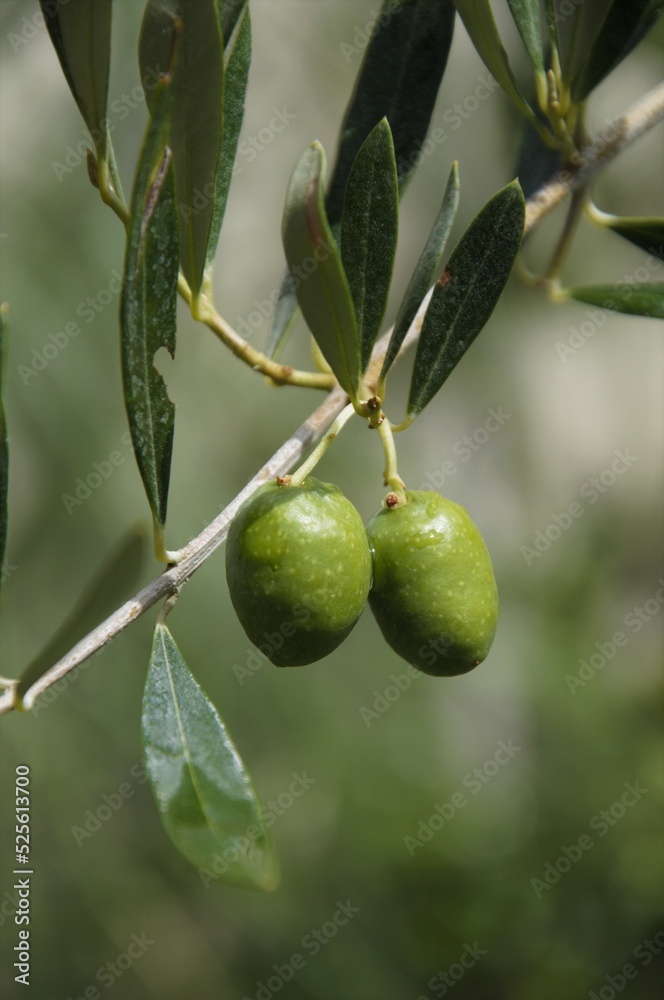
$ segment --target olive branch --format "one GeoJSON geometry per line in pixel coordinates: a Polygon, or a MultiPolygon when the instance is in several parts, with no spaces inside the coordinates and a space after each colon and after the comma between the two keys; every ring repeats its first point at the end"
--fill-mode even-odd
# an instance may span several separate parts
{"type": "MultiPolygon", "coordinates": [[[[42,694],[116,638],[121,632],[162,600],[171,599],[180,592],[194,573],[225,541],[230,524],[240,506],[266,481],[289,472],[298,464],[310,447],[320,441],[348,402],[348,394],[336,384],[322,402],[270,458],[220,514],[178,552],[178,563],[169,567],[111,614],[48,669],[21,694],[19,679],[0,678],[4,690],[0,696],[0,716],[15,710],[29,711],[42,694]]],[[[664,118],[664,82],[651,90],[610,123],[591,141],[580,148],[571,166],[555,174],[527,199],[524,236],[530,234],[549,213],[566,199],[587,186],[590,180],[621,152],[664,118]]],[[[421,304],[399,351],[399,358],[417,342],[433,289],[429,290],[421,304]]],[[[381,370],[391,337],[391,329],[376,344],[366,376],[367,385],[375,384],[381,370]]]]}

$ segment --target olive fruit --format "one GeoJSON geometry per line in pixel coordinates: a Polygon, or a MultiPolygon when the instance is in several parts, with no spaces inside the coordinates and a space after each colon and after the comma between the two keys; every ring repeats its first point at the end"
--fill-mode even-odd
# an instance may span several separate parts
{"type": "Polygon", "coordinates": [[[371,582],[371,557],[362,520],[355,508],[336,486],[309,477],[297,486],[274,479],[260,487],[240,508],[230,527],[226,552],[226,570],[231,599],[239,619],[251,641],[277,666],[296,666],[313,662],[332,652],[348,635],[356,623],[366,602],[371,582]]]}
{"type": "Polygon", "coordinates": [[[486,658],[495,633],[498,615],[498,596],[489,555],[481,535],[464,508],[432,491],[406,491],[405,500],[389,494],[384,506],[372,517],[366,528],[373,559],[373,581],[369,604],[387,642],[404,659],[424,672],[436,676],[451,676],[467,672],[486,658]]]}

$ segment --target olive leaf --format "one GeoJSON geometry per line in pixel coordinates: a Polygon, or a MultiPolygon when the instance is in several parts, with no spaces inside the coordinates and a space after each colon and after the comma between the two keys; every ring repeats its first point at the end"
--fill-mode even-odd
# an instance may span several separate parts
{"type": "Polygon", "coordinates": [[[137,581],[145,560],[147,546],[145,533],[142,527],[132,527],[103,560],[92,579],[88,581],[73,609],[46,644],[22,672],[17,694],[22,697],[35,682],[117,607],[127,599],[137,581]]]}
{"type": "MultiPolygon", "coordinates": [[[[515,172],[526,198],[530,197],[550,178],[563,167],[563,156],[559,149],[552,148],[545,143],[540,135],[530,122],[525,122],[519,152],[518,161],[515,172]]],[[[544,120],[542,114],[537,114],[538,119],[544,124],[544,120]]]]}
{"type": "Polygon", "coordinates": [[[180,264],[195,302],[201,294],[211,241],[215,236],[215,205],[218,188],[217,176],[222,144],[224,97],[224,53],[219,10],[215,0],[149,0],[143,20],[139,45],[139,56],[142,80],[153,80],[165,72],[173,72],[173,92],[170,128],[168,141],[173,153],[173,170],[176,184],[180,264]],[[174,69],[170,66],[174,38],[177,51],[174,69]]]}
{"type": "Polygon", "coordinates": [[[475,218],[459,241],[434,289],[423,323],[416,354],[407,409],[407,422],[412,421],[431,400],[449,376],[490,317],[505,286],[521,243],[525,220],[525,201],[518,182],[514,181],[494,195],[475,218]]]}
{"type": "MultiPolygon", "coordinates": [[[[347,108],[340,134],[336,161],[331,177],[326,203],[330,225],[336,234],[341,220],[348,178],[357,154],[368,135],[383,118],[387,119],[392,130],[400,191],[401,193],[419,161],[446,66],[454,30],[455,10],[452,0],[384,0],[375,22],[353,93],[347,108]]],[[[266,351],[270,357],[275,354],[292,325],[297,302],[292,280],[288,274],[282,284],[267,340],[266,351]]],[[[351,46],[342,44],[342,51],[348,58],[356,50],[351,46]]]]}
{"type": "MultiPolygon", "coordinates": [[[[571,89],[573,100],[582,101],[626,58],[638,43],[653,26],[664,8],[663,0],[614,0],[604,18],[599,17],[598,22],[601,26],[595,36],[593,44],[584,48],[584,57],[573,76],[571,89]]],[[[598,12],[592,12],[596,18],[598,12]]]]}
{"type": "Polygon", "coordinates": [[[208,271],[215,257],[221,228],[226,209],[240,133],[244,115],[245,98],[251,58],[252,39],[249,9],[244,4],[233,25],[230,16],[238,11],[239,4],[226,3],[224,8],[228,12],[222,26],[227,23],[231,34],[224,36],[224,77],[222,109],[222,139],[216,171],[216,187],[205,266],[208,271]]]}
{"type": "Polygon", "coordinates": [[[157,623],[143,700],[142,715],[142,736],[146,769],[164,829],[179,851],[204,874],[231,885],[267,891],[274,889],[278,882],[278,868],[271,838],[246,769],[216,709],[192,676],[168,628],[157,623]]]}
{"type": "Polygon", "coordinates": [[[454,162],[448,180],[441,208],[412,276],[400,307],[386,353],[380,378],[382,384],[397,355],[404,339],[440,266],[445,247],[457,212],[460,194],[458,164],[454,162]]]}
{"type": "Polygon", "coordinates": [[[339,382],[352,399],[357,399],[361,372],[359,333],[352,297],[339,250],[329,224],[324,203],[325,157],[321,143],[315,142],[303,153],[292,175],[287,194],[282,223],[282,238],[288,266],[295,283],[298,304],[316,342],[339,382]]]}
{"type": "Polygon", "coordinates": [[[544,67],[541,27],[540,5],[539,0],[508,0],[509,7],[529,58],[536,71],[542,72],[544,67]]]}
{"type": "Polygon", "coordinates": [[[606,285],[573,287],[565,290],[567,296],[579,301],[617,312],[659,319],[664,319],[664,283],[633,283],[621,285],[606,285]]]}
{"type": "Polygon", "coordinates": [[[567,12],[558,3],[559,51],[563,80],[569,85],[575,79],[596,43],[598,33],[605,20],[614,0],[593,0],[592,4],[585,2],[575,6],[573,12],[567,12]]]}
{"type": "Polygon", "coordinates": [[[97,149],[103,158],[109,141],[107,125],[107,107],[111,36],[111,12],[112,0],[68,0],[67,4],[53,4],[51,0],[39,0],[45,23],[69,87],[97,149]]]}
{"type": "Polygon", "coordinates": [[[452,0],[386,0],[377,19],[341,130],[336,163],[331,176],[327,207],[331,225],[336,226],[341,218],[348,177],[358,152],[367,136],[383,117],[388,119],[393,135],[399,185],[402,190],[418,163],[419,155],[427,133],[446,66],[453,35],[455,12],[452,0]]]}
{"type": "Polygon", "coordinates": [[[154,355],[164,346],[173,357],[175,351],[178,266],[178,236],[171,151],[166,145],[171,119],[172,83],[167,79],[156,88],[152,116],[148,124],[137,167],[131,203],[131,220],[128,234],[120,312],[124,396],[135,454],[155,523],[163,526],[166,516],[174,429],[175,407],[169,398],[163,379],[154,366],[154,355]]]}
{"type": "Polygon", "coordinates": [[[502,44],[490,5],[489,0],[454,0],[454,4],[481,59],[520,111],[531,121],[535,115],[519,87],[511,68],[507,54],[502,44]]]}
{"type": "Polygon", "coordinates": [[[613,217],[611,221],[607,223],[607,227],[621,236],[659,259],[664,261],[664,217],[613,217]]]}
{"type": "Polygon", "coordinates": [[[3,581],[3,571],[7,534],[8,510],[8,468],[9,458],[7,432],[3,398],[4,394],[4,375],[7,347],[8,317],[8,303],[0,303],[0,586],[3,581]]]}
{"type": "Polygon", "coordinates": [[[368,136],[357,155],[349,177],[342,217],[340,243],[341,256],[354,304],[360,342],[361,365],[363,372],[368,365],[386,308],[391,281],[397,242],[399,201],[397,172],[392,134],[387,120],[383,119],[368,136]]]}

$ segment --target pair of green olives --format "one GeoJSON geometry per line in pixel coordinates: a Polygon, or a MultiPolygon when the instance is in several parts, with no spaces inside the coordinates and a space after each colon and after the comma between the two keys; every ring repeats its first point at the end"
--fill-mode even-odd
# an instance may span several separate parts
{"type": "Polygon", "coordinates": [[[229,530],[226,554],[226,571],[232,603],[250,640],[262,648],[277,666],[300,666],[325,657],[343,641],[355,625],[367,600],[388,644],[410,664],[433,676],[451,676],[469,671],[487,657],[495,632],[498,614],[498,598],[490,558],[482,538],[464,508],[432,491],[407,491],[404,500],[391,493],[365,528],[358,512],[338,488],[310,477],[299,485],[290,485],[287,479],[268,482],[241,506],[229,530]]]}

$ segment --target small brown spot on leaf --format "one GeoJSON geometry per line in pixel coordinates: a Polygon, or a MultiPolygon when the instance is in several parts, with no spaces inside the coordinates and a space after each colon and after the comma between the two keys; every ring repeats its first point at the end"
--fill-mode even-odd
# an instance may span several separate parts
{"type": "Polygon", "coordinates": [[[442,274],[438,280],[437,285],[443,289],[453,278],[453,273],[449,266],[446,266],[442,274]]]}

